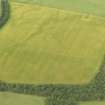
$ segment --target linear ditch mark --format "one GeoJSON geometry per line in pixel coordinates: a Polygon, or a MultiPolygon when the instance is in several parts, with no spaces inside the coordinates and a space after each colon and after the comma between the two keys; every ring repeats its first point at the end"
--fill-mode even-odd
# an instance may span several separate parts
{"type": "Polygon", "coordinates": [[[1,8],[0,6],[1,10],[0,21],[0,28],[4,26],[8,20],[10,16],[10,10],[9,1],[7,0],[0,0],[1,4],[1,8]]]}
{"type": "Polygon", "coordinates": [[[105,101],[105,56],[101,66],[100,67],[99,73],[96,76],[89,84],[79,85],[73,85],[55,84],[57,85],[51,84],[45,84],[39,85],[29,84],[31,85],[27,84],[17,84],[5,83],[7,82],[0,81],[0,91],[3,92],[10,92],[22,94],[33,95],[39,96],[46,97],[46,102],[45,100],[46,105],[78,105],[78,103],[82,101],[82,102],[89,101],[105,101]]]}

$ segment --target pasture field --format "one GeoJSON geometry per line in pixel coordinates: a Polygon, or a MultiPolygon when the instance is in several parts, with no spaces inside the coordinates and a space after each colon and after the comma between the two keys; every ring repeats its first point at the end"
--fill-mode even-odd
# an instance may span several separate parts
{"type": "Polygon", "coordinates": [[[105,1],[103,0],[10,0],[13,1],[24,3],[28,3],[35,4],[33,3],[40,5],[44,5],[50,7],[58,8],[60,9],[71,10],[83,13],[93,14],[94,15],[103,16],[104,18],[105,14],[105,11],[104,13],[105,7],[105,1]]]}
{"type": "Polygon", "coordinates": [[[0,105],[44,105],[44,102],[45,98],[35,96],[23,95],[15,94],[6,92],[4,93],[0,92],[0,105]]]}
{"type": "Polygon", "coordinates": [[[11,17],[9,21],[0,31],[0,68],[0,80],[11,82],[26,83],[41,84],[45,83],[47,84],[51,83],[58,84],[81,84],[89,82],[98,72],[104,53],[105,45],[104,47],[105,41],[105,19],[103,18],[90,15],[88,16],[84,14],[81,14],[70,11],[66,11],[42,6],[27,4],[11,2],[11,17]]]}
{"type": "Polygon", "coordinates": [[[91,102],[81,103],[78,105],[104,105],[105,103],[105,102],[101,102],[95,101],[97,102],[91,102]]]}
{"type": "MultiPolygon", "coordinates": [[[[27,95],[23,95],[17,94],[6,92],[5,93],[1,92],[0,93],[0,104],[3,105],[45,105],[45,98],[41,97],[27,95]]],[[[99,102],[95,101],[97,102],[88,102],[90,103],[86,102],[84,103],[82,102],[81,102],[77,105],[104,105],[105,102],[99,102]]]]}

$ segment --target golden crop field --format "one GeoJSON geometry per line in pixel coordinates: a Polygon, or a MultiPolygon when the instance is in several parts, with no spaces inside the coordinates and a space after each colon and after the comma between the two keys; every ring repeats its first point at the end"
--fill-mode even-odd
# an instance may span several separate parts
{"type": "Polygon", "coordinates": [[[5,27],[0,30],[0,67],[0,79],[11,82],[32,83],[36,84],[47,83],[62,83],[66,84],[70,83],[74,84],[81,83],[79,84],[85,83],[91,80],[98,71],[102,58],[104,54],[105,34],[105,19],[91,15],[87,16],[86,14],[81,14],[73,12],[69,12],[57,9],[44,7],[36,5],[17,3],[11,3],[11,17],[9,21],[5,27]]]}

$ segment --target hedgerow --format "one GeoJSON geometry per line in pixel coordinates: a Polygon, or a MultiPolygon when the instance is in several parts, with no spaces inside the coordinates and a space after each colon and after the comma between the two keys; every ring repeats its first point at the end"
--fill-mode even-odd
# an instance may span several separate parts
{"type": "Polygon", "coordinates": [[[9,1],[7,0],[1,0],[1,8],[0,6],[1,10],[0,21],[0,28],[7,22],[10,16],[10,10],[9,1]]]}

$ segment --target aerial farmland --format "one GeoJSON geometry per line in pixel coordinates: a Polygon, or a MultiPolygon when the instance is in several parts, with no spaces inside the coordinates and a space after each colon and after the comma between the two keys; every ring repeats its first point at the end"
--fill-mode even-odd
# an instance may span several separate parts
{"type": "Polygon", "coordinates": [[[105,62],[103,61],[105,54],[105,15],[104,11],[105,7],[105,2],[94,0],[60,0],[26,0],[1,0],[0,21],[0,79],[1,83],[0,88],[0,104],[3,105],[66,105],[105,105],[105,100],[104,91],[105,87],[100,85],[105,83],[104,77],[105,73],[104,66],[103,66],[105,62]],[[33,89],[33,93],[26,87],[30,87],[33,89]],[[73,91],[69,90],[68,86],[70,86],[70,90],[73,84],[73,91]],[[103,90],[102,92],[92,88],[101,88],[98,90],[103,90]],[[64,89],[65,94],[58,91],[64,89]],[[65,89],[69,91],[67,95],[65,89]],[[92,90],[93,95],[89,94],[92,90]],[[5,1],[7,2],[10,4],[5,4],[5,1]],[[80,88],[81,92],[77,92],[80,88]],[[94,78],[97,80],[94,83],[94,78]],[[4,7],[8,7],[7,9],[3,8],[4,7]],[[41,92],[37,93],[36,90],[41,92]],[[92,98],[88,98],[89,95],[92,98]],[[83,96],[86,97],[84,100],[83,96]],[[43,87],[40,89],[41,85],[43,87]],[[61,99],[58,97],[63,97],[61,99]],[[99,74],[99,76],[95,75],[99,74]],[[89,86],[86,84],[90,84],[89,86]],[[49,92],[48,94],[47,88],[49,92]],[[7,101],[4,100],[7,99],[7,101]]]}

